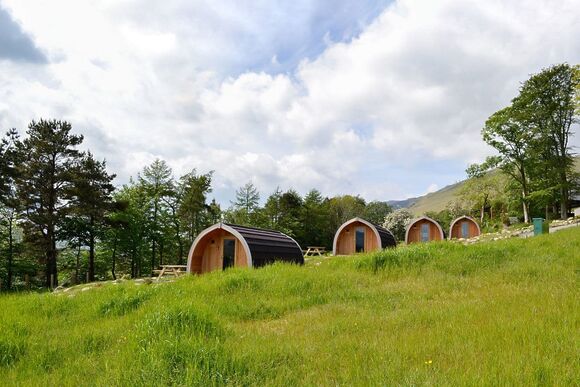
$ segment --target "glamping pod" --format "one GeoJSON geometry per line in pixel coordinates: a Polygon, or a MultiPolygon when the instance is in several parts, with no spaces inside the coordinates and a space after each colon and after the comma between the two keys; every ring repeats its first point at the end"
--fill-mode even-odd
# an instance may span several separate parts
{"type": "Polygon", "coordinates": [[[393,235],[389,230],[360,218],[354,218],[341,225],[335,234],[333,245],[333,255],[348,255],[360,252],[368,252],[389,247],[396,247],[396,241],[393,235]]]}
{"type": "Polygon", "coordinates": [[[451,224],[449,234],[449,239],[457,239],[461,238],[465,239],[475,237],[481,234],[480,228],[477,222],[472,218],[468,216],[461,216],[453,221],[451,224]]]}
{"type": "Polygon", "coordinates": [[[425,242],[443,240],[445,239],[443,231],[439,223],[428,217],[424,216],[412,221],[406,229],[406,233],[405,240],[407,244],[419,242],[425,242]]]}
{"type": "Polygon", "coordinates": [[[187,272],[201,274],[216,270],[223,270],[230,267],[260,267],[276,261],[292,262],[303,265],[304,261],[301,248],[295,240],[281,232],[223,223],[218,223],[202,231],[194,241],[191,247],[188,257],[187,272]]]}

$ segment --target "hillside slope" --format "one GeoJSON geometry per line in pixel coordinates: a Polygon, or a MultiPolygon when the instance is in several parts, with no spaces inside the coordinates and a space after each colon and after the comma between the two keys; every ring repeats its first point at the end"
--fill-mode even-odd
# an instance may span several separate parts
{"type": "Polygon", "coordinates": [[[0,295],[0,376],[3,386],[22,385],[388,385],[400,384],[427,385],[574,385],[580,372],[577,347],[580,337],[580,299],[577,285],[580,256],[580,228],[529,239],[513,239],[470,246],[447,242],[404,247],[369,255],[320,259],[303,267],[279,265],[253,270],[233,270],[196,277],[188,276],[171,283],[140,285],[130,282],[65,293],[0,295]]]}
{"type": "MultiPolygon", "coordinates": [[[[458,193],[467,180],[449,185],[435,192],[419,197],[387,202],[395,208],[408,208],[415,216],[419,216],[431,211],[439,212],[445,209],[449,203],[455,199],[458,193]]],[[[580,173],[580,156],[577,156],[575,164],[575,169],[577,173],[580,173]]]]}

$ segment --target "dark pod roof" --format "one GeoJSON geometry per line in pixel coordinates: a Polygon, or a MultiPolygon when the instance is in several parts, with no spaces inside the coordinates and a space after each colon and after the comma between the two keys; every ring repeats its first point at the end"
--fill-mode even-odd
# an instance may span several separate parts
{"type": "Polygon", "coordinates": [[[251,262],[253,267],[258,267],[278,261],[289,262],[299,264],[303,264],[304,260],[301,248],[296,241],[287,235],[278,231],[262,229],[225,223],[222,223],[224,229],[230,228],[236,231],[243,239],[247,245],[251,255],[251,262]]]}
{"type": "Polygon", "coordinates": [[[396,240],[393,234],[387,229],[379,225],[372,223],[375,228],[379,234],[381,240],[381,244],[382,248],[391,247],[393,247],[397,245],[396,240]]]}
{"type": "Polygon", "coordinates": [[[337,241],[340,234],[344,228],[353,223],[358,222],[365,224],[373,230],[380,241],[380,248],[395,247],[397,243],[395,238],[393,234],[387,229],[381,226],[361,218],[356,217],[347,221],[340,226],[335,235],[333,246],[333,251],[336,255],[337,247],[337,241]]]}

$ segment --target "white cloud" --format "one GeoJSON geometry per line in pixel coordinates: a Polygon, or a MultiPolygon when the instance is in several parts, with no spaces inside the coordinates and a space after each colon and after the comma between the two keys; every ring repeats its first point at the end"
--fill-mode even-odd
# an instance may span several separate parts
{"type": "MultiPolygon", "coordinates": [[[[277,74],[248,70],[254,55],[268,66],[282,66],[284,55],[276,48],[276,41],[290,33],[306,37],[307,22],[292,21],[294,30],[278,31],[275,25],[287,15],[274,14],[268,2],[249,8],[236,3],[170,1],[162,4],[127,1],[78,2],[73,0],[43,3],[26,0],[4,0],[5,6],[52,62],[45,67],[0,62],[0,125],[5,128],[15,126],[22,128],[34,117],[56,117],[71,120],[98,156],[105,157],[122,182],[156,157],[165,158],[179,174],[195,168],[203,172],[215,169],[216,190],[225,198],[238,186],[252,179],[266,194],[278,186],[305,191],[315,186],[327,194],[345,193],[360,194],[371,200],[397,198],[404,192],[420,192],[430,180],[432,190],[461,176],[466,163],[483,158],[490,150],[481,142],[480,129],[489,115],[509,102],[529,73],[558,62],[580,63],[580,8],[574,0],[521,2],[445,0],[436,2],[400,0],[388,7],[354,39],[340,41],[329,33],[320,37],[323,53],[313,58],[305,57],[294,71],[277,74]]],[[[307,1],[294,4],[306,15],[315,7],[307,1]]]]}
{"type": "Polygon", "coordinates": [[[433,183],[429,185],[426,191],[426,193],[430,193],[435,192],[439,189],[439,186],[437,184],[433,183]]]}

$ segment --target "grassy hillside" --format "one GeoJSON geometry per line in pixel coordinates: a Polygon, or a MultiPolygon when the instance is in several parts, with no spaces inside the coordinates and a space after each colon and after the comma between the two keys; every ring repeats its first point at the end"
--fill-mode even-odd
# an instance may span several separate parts
{"type": "MultiPolygon", "coordinates": [[[[412,198],[399,201],[394,201],[388,202],[396,208],[407,208],[416,216],[422,215],[430,211],[434,211],[438,212],[444,210],[449,202],[453,201],[463,185],[465,184],[465,180],[457,183],[447,186],[438,191],[416,198],[412,198]]],[[[580,173],[580,157],[576,157],[575,168],[576,172],[580,173]]]]}
{"type": "Polygon", "coordinates": [[[447,206],[449,202],[453,201],[463,185],[463,181],[455,184],[447,186],[440,190],[426,195],[416,199],[416,201],[407,208],[416,216],[422,215],[429,211],[436,211],[438,212],[444,210],[447,206]]]}
{"type": "Polygon", "coordinates": [[[105,285],[91,290],[53,294],[6,295],[0,297],[0,379],[3,385],[259,385],[390,385],[394,384],[465,385],[573,385],[580,373],[577,348],[580,341],[580,296],[578,287],[580,260],[580,227],[530,239],[514,239],[468,246],[446,242],[411,246],[369,255],[312,261],[303,267],[277,265],[257,270],[234,270],[197,277],[187,276],[173,283],[105,285]]]}

